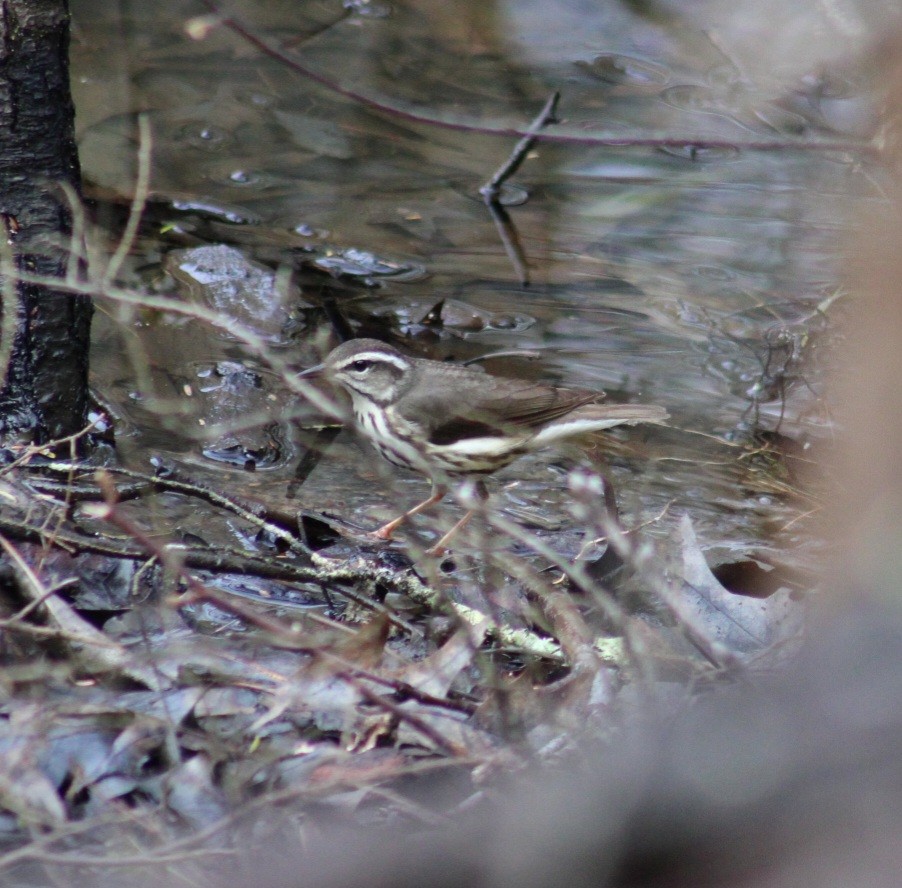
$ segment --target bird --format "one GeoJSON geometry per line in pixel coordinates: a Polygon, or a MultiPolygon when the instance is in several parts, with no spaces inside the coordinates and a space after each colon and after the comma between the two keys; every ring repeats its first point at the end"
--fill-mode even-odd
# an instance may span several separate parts
{"type": "MultiPolygon", "coordinates": [[[[403,522],[443,500],[452,480],[492,474],[523,455],[576,435],[639,422],[662,423],[669,417],[666,409],[654,405],[602,403],[604,392],[567,388],[491,375],[482,368],[410,356],[383,341],[362,337],[339,344],[319,364],[297,374],[305,380],[323,378],[348,393],[355,426],[390,464],[423,474],[433,482],[430,497],[369,534],[376,539],[389,540],[403,522]]],[[[476,510],[472,509],[429,551],[441,555],[451,538],[468,522],[476,510]]],[[[480,500],[489,496],[480,478],[475,485],[480,500]]]]}

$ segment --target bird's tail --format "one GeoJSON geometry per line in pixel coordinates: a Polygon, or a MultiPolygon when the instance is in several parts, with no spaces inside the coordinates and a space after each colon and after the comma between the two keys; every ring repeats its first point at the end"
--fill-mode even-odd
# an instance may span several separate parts
{"type": "Polygon", "coordinates": [[[533,440],[536,445],[541,446],[570,436],[602,430],[624,424],[647,423],[663,423],[670,416],[664,408],[653,405],[629,404],[588,404],[575,410],[562,419],[547,426],[540,431],[533,440]]]}

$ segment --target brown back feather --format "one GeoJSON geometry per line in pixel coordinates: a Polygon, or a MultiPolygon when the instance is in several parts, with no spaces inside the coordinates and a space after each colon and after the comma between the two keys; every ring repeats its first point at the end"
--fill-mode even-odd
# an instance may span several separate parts
{"type": "Polygon", "coordinates": [[[480,369],[449,364],[444,367],[441,382],[443,391],[442,404],[437,404],[433,395],[410,392],[404,399],[401,412],[404,419],[422,428],[432,442],[438,444],[469,437],[480,437],[511,429],[532,430],[565,415],[578,407],[598,401],[604,397],[602,392],[557,388],[519,380],[490,376],[480,369]],[[455,406],[448,410],[449,402],[455,406]]]}

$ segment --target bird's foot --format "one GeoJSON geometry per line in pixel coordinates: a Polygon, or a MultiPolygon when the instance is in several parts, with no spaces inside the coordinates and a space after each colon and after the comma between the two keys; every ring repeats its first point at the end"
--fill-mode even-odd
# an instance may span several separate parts
{"type": "Polygon", "coordinates": [[[389,541],[393,539],[395,530],[401,525],[407,516],[403,516],[383,525],[375,530],[367,533],[367,537],[375,540],[384,541],[389,541]]]}

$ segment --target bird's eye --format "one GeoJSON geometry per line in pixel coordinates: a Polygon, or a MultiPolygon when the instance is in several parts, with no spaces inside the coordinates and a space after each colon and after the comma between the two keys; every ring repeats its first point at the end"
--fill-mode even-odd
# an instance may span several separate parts
{"type": "Polygon", "coordinates": [[[372,366],[373,362],[366,360],[356,360],[351,364],[351,368],[356,372],[363,372],[367,370],[372,366]]]}

